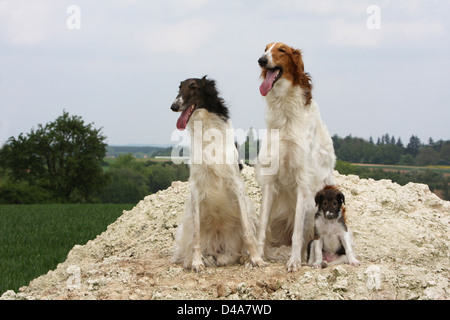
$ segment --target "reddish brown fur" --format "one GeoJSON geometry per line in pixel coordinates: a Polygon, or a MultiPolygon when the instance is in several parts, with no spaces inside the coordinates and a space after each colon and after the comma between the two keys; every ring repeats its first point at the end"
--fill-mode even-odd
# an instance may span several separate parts
{"type": "Polygon", "coordinates": [[[342,219],[343,219],[345,224],[347,224],[346,215],[345,216],[346,210],[346,209],[344,205],[342,205],[341,208],[342,215],[342,219]]]}
{"type": "MultiPolygon", "coordinates": [[[[304,64],[302,58],[301,52],[299,49],[295,49],[282,43],[277,43],[271,50],[272,58],[276,66],[282,67],[283,71],[281,78],[284,78],[290,81],[295,86],[299,86],[303,89],[305,96],[307,105],[311,102],[312,96],[312,86],[310,74],[304,72],[304,64]]],[[[261,77],[265,78],[267,70],[266,68],[262,68],[261,77]]],[[[266,46],[265,51],[266,52],[272,47],[273,43],[271,43],[266,46]]]]}

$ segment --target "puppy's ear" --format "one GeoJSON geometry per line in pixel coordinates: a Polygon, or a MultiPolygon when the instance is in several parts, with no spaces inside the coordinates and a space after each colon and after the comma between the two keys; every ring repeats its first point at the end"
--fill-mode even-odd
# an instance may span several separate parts
{"type": "Polygon", "coordinates": [[[342,203],[340,204],[345,204],[345,197],[343,193],[341,192],[340,191],[337,195],[338,200],[342,203]]]}
{"type": "Polygon", "coordinates": [[[323,196],[324,197],[323,191],[321,191],[317,193],[315,197],[315,202],[317,207],[323,200],[323,196]]]}

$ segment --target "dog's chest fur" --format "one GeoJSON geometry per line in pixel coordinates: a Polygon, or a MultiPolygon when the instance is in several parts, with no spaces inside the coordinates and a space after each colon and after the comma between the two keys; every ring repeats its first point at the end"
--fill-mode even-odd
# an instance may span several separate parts
{"type": "Polygon", "coordinates": [[[277,180],[276,185],[285,187],[289,189],[297,185],[305,186],[311,183],[301,183],[304,179],[308,180],[315,173],[317,164],[313,163],[311,159],[319,159],[316,155],[317,151],[320,147],[320,140],[318,136],[318,125],[320,125],[320,115],[316,104],[313,100],[310,105],[303,105],[303,91],[298,87],[293,88],[291,87],[284,96],[269,92],[267,99],[267,103],[268,107],[266,119],[268,132],[267,149],[270,153],[273,143],[278,143],[278,151],[270,154],[272,161],[278,161],[279,167],[276,176],[272,177],[277,180]],[[272,137],[271,132],[274,129],[278,131],[278,140],[272,137]]]}
{"type": "Polygon", "coordinates": [[[322,216],[316,216],[315,221],[315,232],[319,235],[323,242],[323,250],[333,254],[338,252],[342,248],[342,244],[339,238],[343,236],[347,229],[345,223],[339,218],[331,220],[326,219],[322,216]]]}
{"type": "Polygon", "coordinates": [[[211,205],[222,206],[227,204],[223,201],[229,201],[232,191],[228,189],[235,184],[235,180],[239,173],[237,154],[233,139],[233,130],[230,121],[225,121],[217,115],[209,112],[203,109],[198,109],[192,116],[189,122],[189,127],[191,138],[191,151],[190,182],[195,184],[200,193],[201,200],[207,200],[211,205]]]}

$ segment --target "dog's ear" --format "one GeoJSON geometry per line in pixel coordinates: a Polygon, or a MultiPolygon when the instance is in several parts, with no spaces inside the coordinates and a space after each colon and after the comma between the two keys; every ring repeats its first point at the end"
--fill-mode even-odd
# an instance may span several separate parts
{"type": "Polygon", "coordinates": [[[301,51],[298,49],[291,48],[292,50],[292,54],[293,60],[296,66],[299,66],[297,67],[301,69],[300,70],[304,72],[304,65],[301,56],[301,51]]]}
{"type": "Polygon", "coordinates": [[[323,191],[319,191],[316,195],[315,198],[315,202],[317,207],[323,200],[323,196],[324,197],[323,191]]]}
{"type": "Polygon", "coordinates": [[[340,191],[337,195],[338,200],[342,203],[340,204],[345,204],[345,197],[343,193],[341,192],[340,191]]]}

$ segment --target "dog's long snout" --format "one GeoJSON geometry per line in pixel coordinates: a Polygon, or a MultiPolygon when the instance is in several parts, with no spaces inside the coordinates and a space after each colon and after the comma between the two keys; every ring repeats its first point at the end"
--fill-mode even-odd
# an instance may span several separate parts
{"type": "Polygon", "coordinates": [[[260,67],[265,67],[267,65],[268,61],[267,57],[264,55],[262,56],[258,59],[258,64],[259,62],[260,67]]]}

